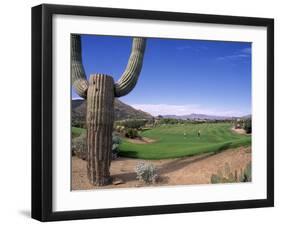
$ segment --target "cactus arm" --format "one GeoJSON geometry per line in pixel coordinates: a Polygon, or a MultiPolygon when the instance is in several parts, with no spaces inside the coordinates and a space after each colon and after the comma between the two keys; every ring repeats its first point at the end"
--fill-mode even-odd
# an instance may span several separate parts
{"type": "Polygon", "coordinates": [[[81,40],[80,36],[75,34],[71,35],[71,68],[72,84],[76,91],[79,96],[86,99],[87,95],[88,83],[82,63],[81,48],[81,40]]]}
{"type": "Polygon", "coordinates": [[[126,68],[120,79],[114,84],[115,97],[120,97],[125,95],[129,93],[135,86],[137,82],[142,66],[146,43],[146,39],[144,38],[134,38],[133,41],[132,48],[129,60],[126,68]]]}

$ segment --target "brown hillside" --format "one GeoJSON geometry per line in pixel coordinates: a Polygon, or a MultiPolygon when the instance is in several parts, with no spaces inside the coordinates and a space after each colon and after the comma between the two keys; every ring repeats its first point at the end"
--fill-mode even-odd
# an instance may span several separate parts
{"type": "MultiPolygon", "coordinates": [[[[151,119],[154,117],[147,113],[140,110],[137,110],[130,106],[122,102],[118,99],[116,97],[115,102],[115,107],[114,105],[115,111],[115,120],[134,119],[151,119]]],[[[79,100],[72,100],[72,121],[74,120],[76,121],[85,122],[86,110],[86,102],[87,101],[78,99],[79,100]]]]}

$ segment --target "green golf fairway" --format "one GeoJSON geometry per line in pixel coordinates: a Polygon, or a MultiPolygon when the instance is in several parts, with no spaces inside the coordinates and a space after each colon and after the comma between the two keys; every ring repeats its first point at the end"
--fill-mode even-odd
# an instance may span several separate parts
{"type": "Polygon", "coordinates": [[[122,138],[122,143],[120,146],[120,156],[144,159],[160,159],[175,158],[200,154],[210,152],[217,152],[231,148],[242,146],[251,146],[251,136],[238,134],[232,131],[231,132],[231,123],[201,123],[203,124],[163,125],[157,127],[140,133],[141,137],[147,137],[156,141],[152,143],[142,144],[131,143],[122,138]],[[201,137],[198,136],[198,132],[200,129],[201,137]]]}

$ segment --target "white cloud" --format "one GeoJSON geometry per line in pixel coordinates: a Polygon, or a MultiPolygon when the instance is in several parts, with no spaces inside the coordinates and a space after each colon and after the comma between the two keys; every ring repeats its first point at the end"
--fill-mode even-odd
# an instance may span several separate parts
{"type": "Polygon", "coordinates": [[[249,58],[251,56],[247,54],[236,54],[234,55],[230,55],[221,57],[217,57],[218,60],[222,60],[233,59],[245,58],[249,58]]]}
{"type": "Polygon", "coordinates": [[[204,108],[199,105],[195,104],[185,105],[179,105],[159,104],[129,104],[136,109],[138,109],[149,113],[154,116],[161,115],[178,115],[178,116],[182,115],[193,114],[191,113],[202,114],[220,116],[242,116],[247,114],[244,112],[234,110],[230,109],[210,109],[204,108]]]}
{"type": "Polygon", "coordinates": [[[222,56],[215,58],[218,60],[233,60],[243,58],[249,58],[251,55],[251,48],[249,47],[242,49],[231,55],[222,56]]]}

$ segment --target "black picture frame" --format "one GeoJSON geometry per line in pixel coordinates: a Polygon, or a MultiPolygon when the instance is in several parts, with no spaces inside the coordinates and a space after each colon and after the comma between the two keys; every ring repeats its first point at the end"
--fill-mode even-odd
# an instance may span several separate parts
{"type": "Polygon", "coordinates": [[[81,219],[115,217],[157,214],[162,214],[186,212],[221,210],[266,207],[270,207],[274,206],[274,19],[260,18],[197,14],[139,10],[108,8],[58,5],[43,4],[32,8],[32,218],[42,221],[51,221],[81,219]],[[152,20],[173,21],[235,25],[260,26],[267,28],[267,198],[254,200],[217,202],[186,204],[175,204],[155,206],[132,207],[124,208],[117,208],[55,212],[52,209],[52,109],[52,38],[52,19],[54,14],[91,16],[121,18],[127,18],[152,20]]]}

